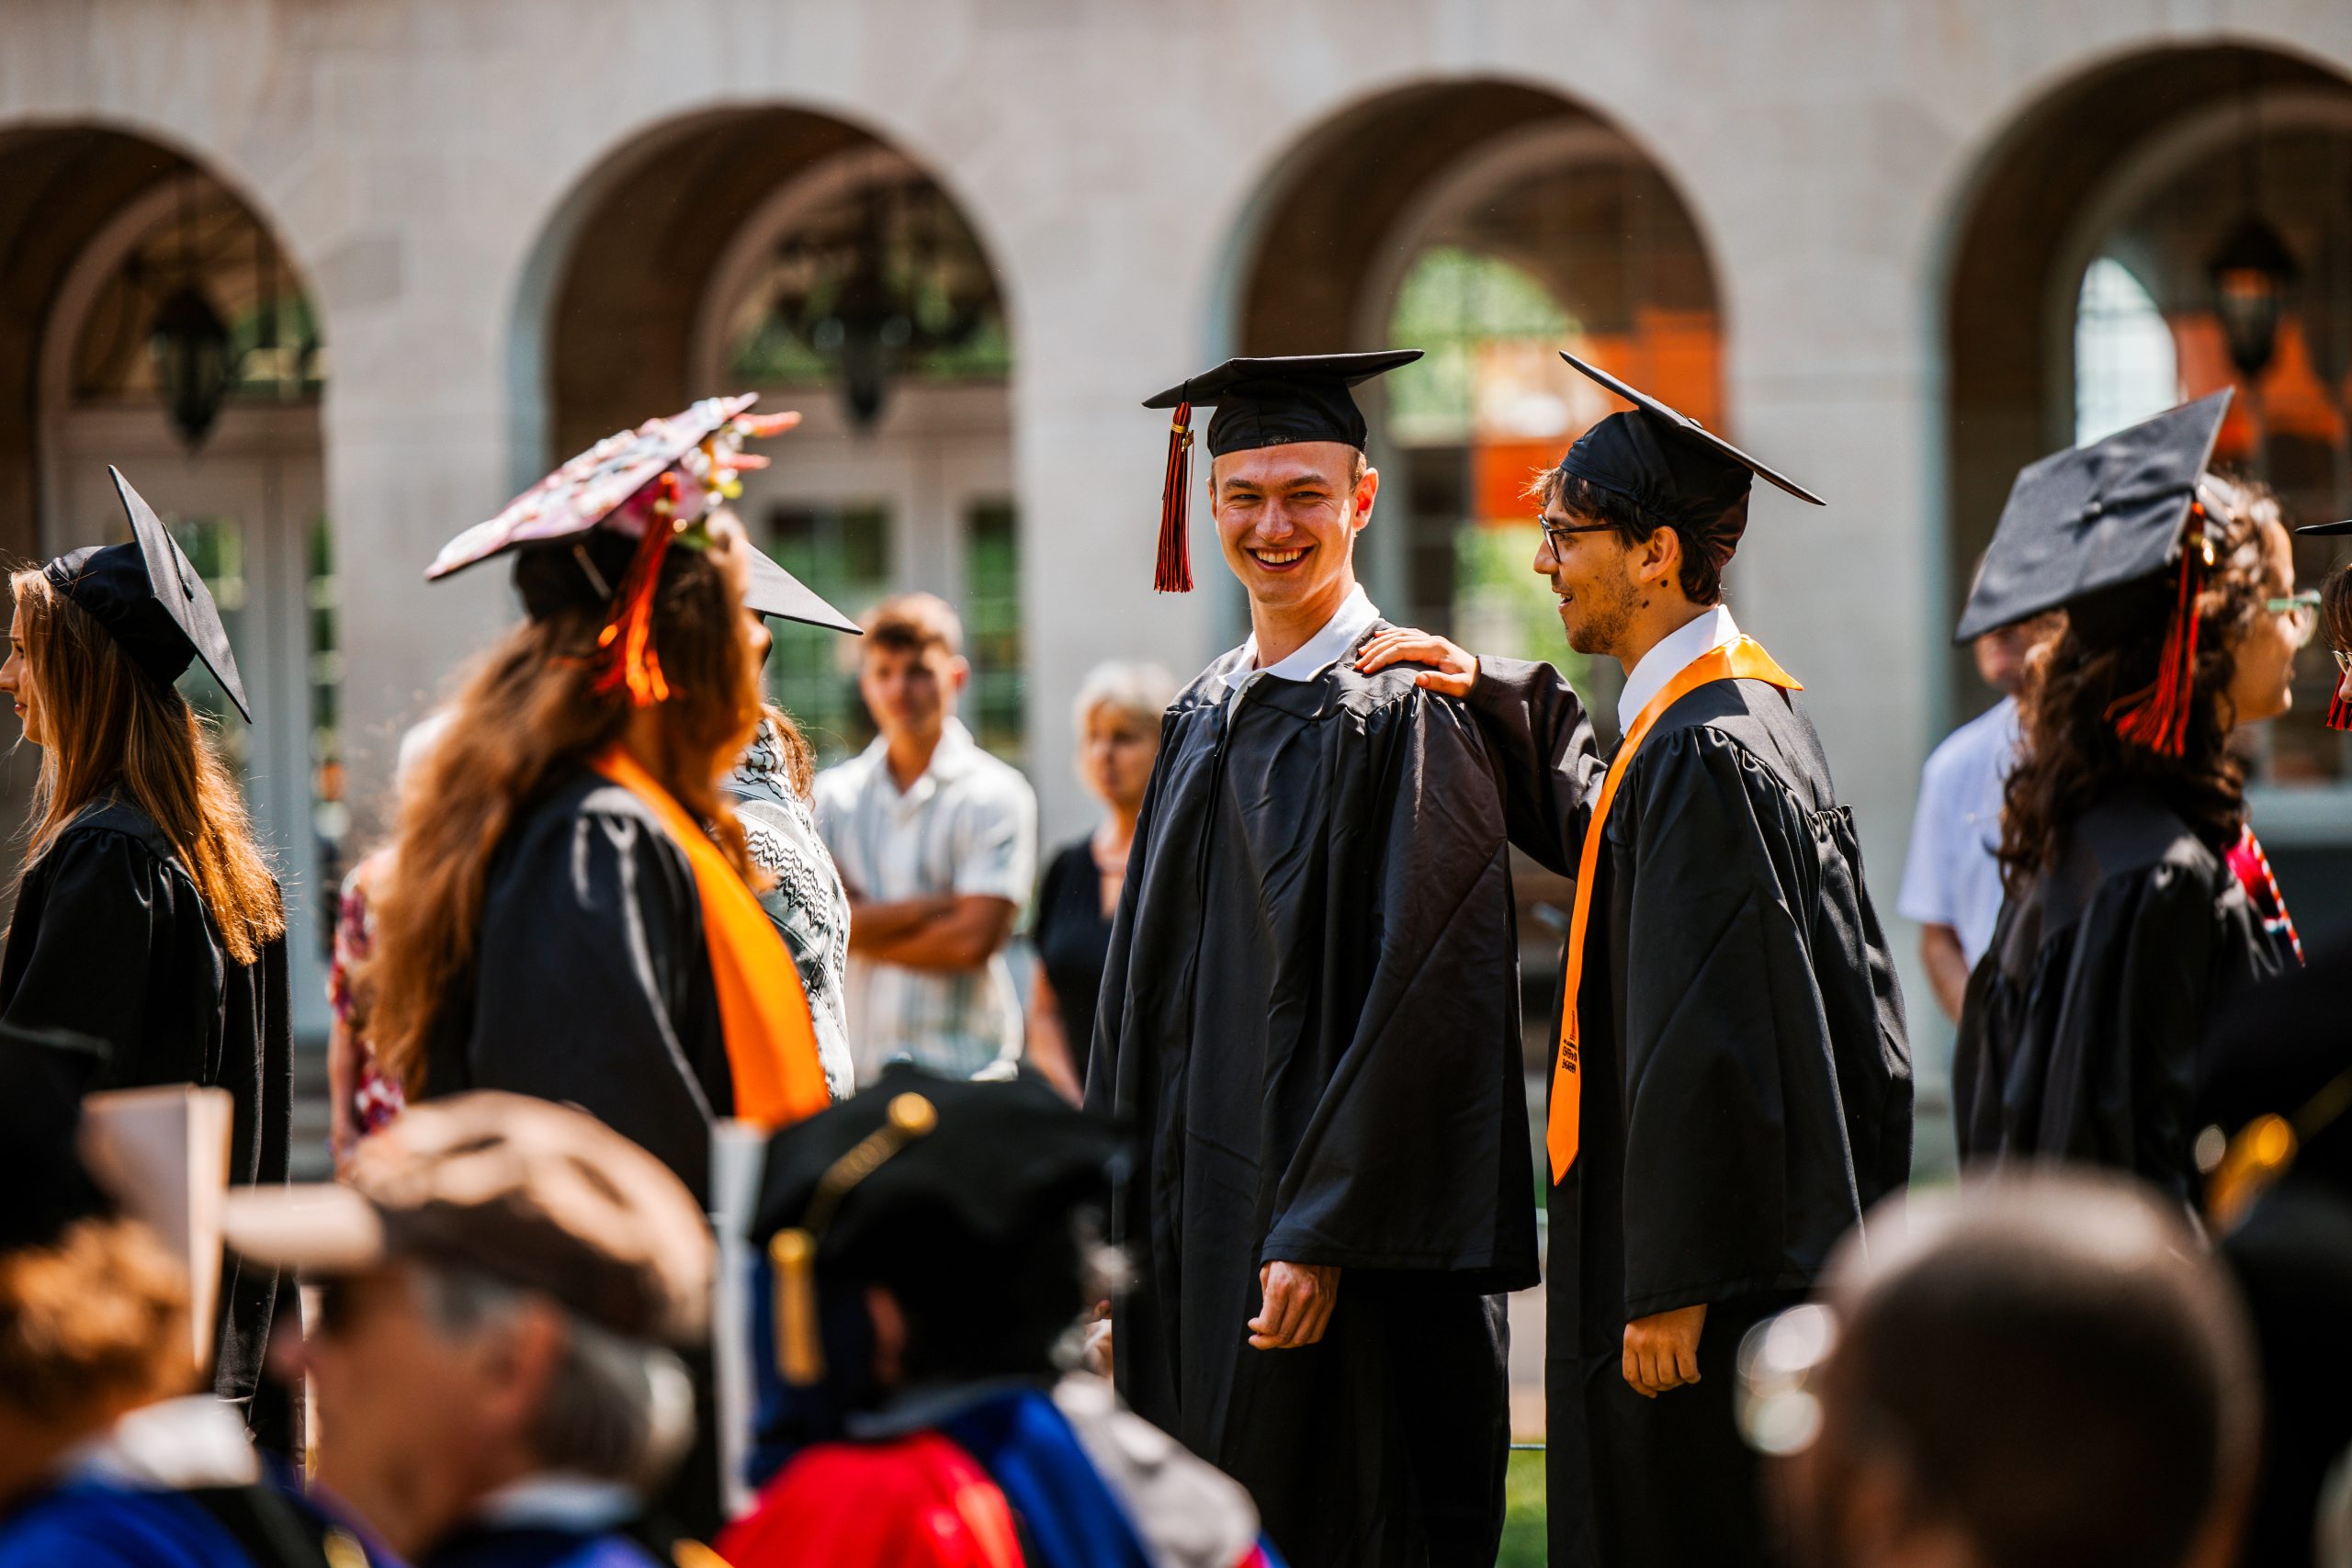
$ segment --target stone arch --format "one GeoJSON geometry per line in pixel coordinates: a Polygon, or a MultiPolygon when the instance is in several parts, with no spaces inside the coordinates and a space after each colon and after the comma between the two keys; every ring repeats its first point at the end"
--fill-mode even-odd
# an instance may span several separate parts
{"type": "MultiPolygon", "coordinates": [[[[2077,302],[2086,271],[2102,256],[2126,265],[2162,311],[2176,346],[2174,388],[2141,389],[2165,401],[2236,386],[2216,461],[2269,481],[2301,519],[2352,513],[2352,83],[2338,70],[2269,45],[2236,40],[2156,48],[2106,60],[2045,89],[1991,140],[1949,218],[1938,288],[1945,374],[1942,625],[1951,624],[2018,468],[2075,440],[2077,302]],[[2297,256],[2301,275],[2281,317],[2274,360],[2251,376],[2231,363],[2205,268],[2226,231],[2248,210],[2259,210],[2297,256]]],[[[2352,794],[2352,749],[2319,723],[2334,672],[2323,649],[2308,649],[2298,662],[2295,712],[2250,732],[2262,831],[2306,931],[2352,923],[2352,842],[2343,804],[2352,794]]],[[[1965,652],[1955,650],[1945,670],[1954,712],[1971,713],[1991,701],[1965,652]]],[[[2306,581],[2334,561],[2324,541],[2297,544],[2298,567],[2306,581]]]]}
{"type": "MultiPolygon", "coordinates": [[[[1018,760],[1025,744],[1023,660],[1018,584],[1020,530],[1012,482],[1010,376],[1016,365],[1004,272],[980,222],[934,164],[866,126],[821,108],[769,104],[709,110],[662,122],[612,151],[560,203],[527,258],[517,291],[508,355],[516,486],[611,431],[718,390],[763,389],[805,415],[775,468],[751,477],[741,508],[755,537],[854,613],[881,592],[918,587],[939,592],[965,609],[978,677],[967,716],[994,750],[1018,760]],[[880,190],[912,194],[950,231],[967,278],[977,276],[989,333],[1004,352],[961,377],[908,370],[876,416],[854,414],[805,354],[773,374],[745,368],[729,349],[747,310],[756,316],[778,250],[807,226],[839,221],[845,206],[880,190]]],[[[831,639],[786,628],[770,668],[782,700],[809,719],[821,751],[836,755],[863,738],[865,722],[831,639]]]]}
{"type": "MultiPolygon", "coordinates": [[[[1442,246],[1465,250],[1541,287],[1560,310],[1563,328],[1602,348],[1604,361],[1710,422],[1723,421],[1723,299],[1709,243],[1679,182],[1646,145],[1604,114],[1544,85],[1486,77],[1407,83],[1360,99],[1317,124],[1272,166],[1238,228],[1211,334],[1227,353],[1278,354],[1389,346],[1393,311],[1418,262],[1442,246]],[[1665,370],[1653,352],[1659,312],[1679,312],[1698,352],[1665,370]]],[[[1375,461],[1385,462],[1386,526],[1368,534],[1361,570],[1391,614],[1441,628],[1471,616],[1454,559],[1467,547],[1461,523],[1524,520],[1516,491],[1532,468],[1555,459],[1578,429],[1615,405],[1559,365],[1537,333],[1529,336],[1515,371],[1565,407],[1557,428],[1472,428],[1467,441],[1430,440],[1374,417],[1375,461]]],[[[1543,638],[1541,589],[1510,555],[1496,592],[1528,603],[1498,614],[1531,616],[1544,653],[1558,652],[1556,628],[1543,638]]],[[[1366,405],[1392,394],[1375,383],[1366,405]]]]}

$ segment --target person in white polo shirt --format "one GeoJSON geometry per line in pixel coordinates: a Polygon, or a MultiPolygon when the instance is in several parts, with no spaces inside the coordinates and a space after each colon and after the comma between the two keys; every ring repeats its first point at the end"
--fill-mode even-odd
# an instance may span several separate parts
{"type": "Polygon", "coordinates": [[[817,821],[852,900],[847,1016],[858,1083],[866,1086],[892,1061],[909,1060],[938,1073],[966,1077],[1018,1058],[1023,1042],[1021,1010],[1004,951],[1035,874],[1036,812],[1034,793],[1018,771],[984,752],[954,712],[969,675],[958,618],[945,603],[928,593],[890,597],[867,615],[861,651],[859,691],[880,734],[863,754],[820,775],[815,785],[817,821]]]}

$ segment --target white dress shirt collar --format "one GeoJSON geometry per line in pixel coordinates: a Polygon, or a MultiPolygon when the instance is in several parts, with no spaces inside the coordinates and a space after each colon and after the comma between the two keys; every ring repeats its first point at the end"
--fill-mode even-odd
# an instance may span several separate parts
{"type": "Polygon", "coordinates": [[[1629,731],[1637,715],[1689,663],[1712,650],[1735,641],[1741,634],[1727,607],[1719,604],[1706,610],[1655,644],[1628,673],[1616,705],[1622,732],[1629,731]]]}
{"type": "Polygon", "coordinates": [[[1235,668],[1222,678],[1228,694],[1244,690],[1261,674],[1295,682],[1312,681],[1343,658],[1380,617],[1380,613],[1359,583],[1327,623],[1294,652],[1263,670],[1258,669],[1259,652],[1254,632],[1237,651],[1239,657],[1235,668]]]}
{"type": "Polygon", "coordinates": [[[128,1489],[171,1490],[250,1485],[261,1479],[260,1468],[239,1415],[217,1398],[208,1394],[172,1399],[133,1410],[69,1455],[65,1470],[74,1477],[128,1489]]]}

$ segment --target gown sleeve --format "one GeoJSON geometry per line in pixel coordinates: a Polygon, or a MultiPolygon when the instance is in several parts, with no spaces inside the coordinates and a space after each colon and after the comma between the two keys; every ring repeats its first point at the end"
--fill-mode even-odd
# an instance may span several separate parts
{"type": "Polygon", "coordinates": [[[1478,675],[1466,703],[1493,752],[1510,842],[1557,875],[1571,876],[1576,873],[1584,836],[1606,769],[1596,744],[1588,711],[1564,679],[1547,663],[1481,657],[1478,675]]]}
{"type": "Polygon", "coordinates": [[[126,835],[106,829],[64,834],[55,844],[41,869],[45,885],[34,944],[4,1016],[11,1026],[73,1030],[106,1040],[111,1050],[100,1088],[210,1080],[204,1061],[157,1060],[162,1055],[185,1054],[193,1037],[186,1028],[148,1018],[149,974],[167,957],[172,911],[167,869],[149,850],[126,835]]]}
{"type": "Polygon", "coordinates": [[[1607,832],[1629,834],[1635,867],[1627,899],[1623,1010],[1625,1311],[1629,1319],[1758,1291],[1802,1286],[1852,1217],[1852,1178],[1836,1131],[1833,1094],[1805,1076],[1824,1052],[1804,917],[1816,898],[1808,825],[1777,776],[1737,743],[1711,728],[1692,727],[1653,737],[1631,767],[1607,832]],[[1841,1203],[1826,1201],[1823,1180],[1849,1197],[1841,1203]]]}
{"type": "Polygon", "coordinates": [[[1369,951],[1353,1028],[1333,1042],[1330,1070],[1276,1189],[1261,1260],[1401,1269],[1490,1271],[1517,1289],[1532,1266],[1532,1180],[1517,1007],[1517,953],[1504,826],[1487,751],[1475,723],[1460,705],[1413,691],[1395,721],[1400,727],[1361,801],[1343,795],[1329,806],[1333,859],[1363,854],[1352,874],[1334,874],[1334,897],[1366,897],[1370,908],[1329,910],[1329,928],[1369,951]]]}
{"type": "Polygon", "coordinates": [[[565,815],[519,842],[514,859],[500,869],[483,911],[475,1008],[467,1052],[473,1088],[505,1089],[577,1105],[661,1157],[699,1194],[706,1187],[713,1100],[695,1069],[696,1045],[683,1031],[693,964],[704,963],[697,897],[684,856],[652,822],[622,814],[585,810],[565,815]]]}
{"type": "MultiPolygon", "coordinates": [[[[2064,977],[2063,1017],[2049,1034],[2051,1055],[2038,1145],[2049,1155],[2122,1166],[2185,1203],[2194,1202],[2193,1109],[2200,1035],[2219,997],[2269,972],[2253,912],[2224,865],[2207,869],[2166,862],[2097,899],[2086,913],[2070,973],[2064,977]]],[[[2041,976],[2056,1001],[2061,976],[2041,976]]]]}

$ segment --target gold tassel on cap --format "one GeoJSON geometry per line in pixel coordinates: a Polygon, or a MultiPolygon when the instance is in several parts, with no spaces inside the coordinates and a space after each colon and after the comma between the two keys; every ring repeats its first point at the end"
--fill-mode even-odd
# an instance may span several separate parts
{"type": "Polygon", "coordinates": [[[830,1166],[816,1186],[800,1225],[781,1230],[770,1240],[770,1258],[775,1269],[773,1312],[778,1371],[795,1387],[812,1387],[825,1376],[815,1269],[817,1245],[844,1195],[904,1147],[935,1129],[938,1111],[929,1100],[916,1092],[901,1092],[888,1101],[886,1122],[830,1166]]]}
{"type": "Polygon", "coordinates": [[[1190,453],[1193,439],[1189,422],[1193,405],[1188,401],[1178,404],[1171,423],[1163,490],[1159,536],[1154,590],[1162,592],[1187,592],[1193,590],[1187,525],[1190,453]]]}
{"type": "Polygon", "coordinates": [[[815,1241],[807,1230],[793,1226],[778,1232],[771,1240],[770,1254],[775,1275],[774,1306],[778,1370],[786,1382],[796,1387],[811,1387],[822,1379],[824,1372],[814,1275],[815,1241]]]}

